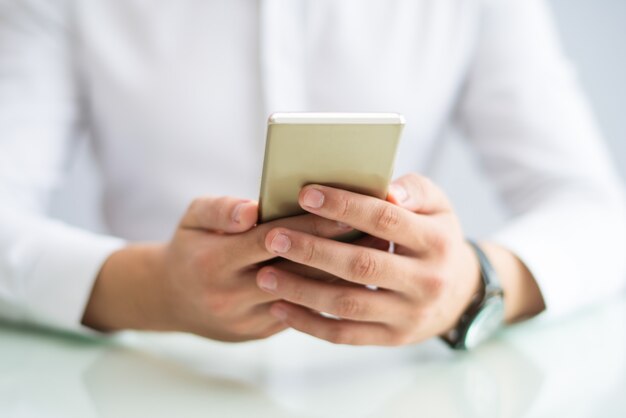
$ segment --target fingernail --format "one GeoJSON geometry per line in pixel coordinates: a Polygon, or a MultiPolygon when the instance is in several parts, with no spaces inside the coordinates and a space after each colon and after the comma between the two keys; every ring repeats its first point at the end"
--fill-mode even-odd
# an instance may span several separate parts
{"type": "Polygon", "coordinates": [[[243,206],[247,203],[240,203],[236,205],[232,213],[232,219],[234,223],[240,223],[241,217],[241,213],[243,206]]]}
{"type": "Polygon", "coordinates": [[[262,289],[270,291],[272,291],[276,290],[277,286],[277,278],[275,274],[271,272],[269,272],[262,275],[259,280],[259,285],[262,289]]]}
{"type": "Polygon", "coordinates": [[[270,312],[273,316],[282,321],[286,319],[287,317],[287,312],[283,307],[274,305],[270,310],[270,312]]]}
{"type": "Polygon", "coordinates": [[[407,201],[408,199],[408,194],[405,188],[401,186],[396,184],[392,184],[389,188],[389,192],[398,202],[403,203],[407,201]]]}
{"type": "Polygon", "coordinates": [[[284,253],[288,252],[291,247],[291,242],[289,238],[285,235],[281,233],[279,233],[272,239],[270,247],[275,252],[280,253],[284,253]]]}
{"type": "Polygon", "coordinates": [[[309,189],[304,195],[302,201],[303,205],[309,208],[317,209],[322,207],[324,200],[324,194],[320,191],[316,189],[309,189]]]}

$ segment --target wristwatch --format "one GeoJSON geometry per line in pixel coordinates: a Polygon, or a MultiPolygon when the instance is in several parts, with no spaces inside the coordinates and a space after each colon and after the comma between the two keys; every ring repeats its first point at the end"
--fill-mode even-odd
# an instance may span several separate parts
{"type": "Polygon", "coordinates": [[[481,274],[481,289],[474,297],[470,305],[461,317],[456,327],[441,337],[451,348],[461,350],[468,350],[475,347],[488,338],[500,328],[504,321],[504,293],[497,275],[495,271],[484,252],[475,242],[468,240],[468,242],[473,248],[479,261],[481,274]]]}

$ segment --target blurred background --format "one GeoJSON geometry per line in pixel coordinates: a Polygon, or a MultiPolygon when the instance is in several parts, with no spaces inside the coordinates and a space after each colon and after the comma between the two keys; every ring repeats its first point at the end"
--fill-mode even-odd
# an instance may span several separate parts
{"type": "MultiPolygon", "coordinates": [[[[595,111],[598,121],[622,178],[626,181],[626,121],[623,113],[626,108],[626,27],[626,0],[550,0],[566,52],[577,67],[580,80],[595,111]]],[[[470,236],[479,237],[495,230],[504,220],[504,214],[489,184],[484,180],[470,150],[464,144],[462,138],[450,137],[435,168],[434,178],[449,194],[462,220],[466,233],[470,236]]],[[[53,199],[52,210],[53,214],[74,224],[96,230],[103,230],[99,214],[99,201],[98,172],[94,170],[89,149],[85,140],[72,165],[67,182],[53,199]]]]}

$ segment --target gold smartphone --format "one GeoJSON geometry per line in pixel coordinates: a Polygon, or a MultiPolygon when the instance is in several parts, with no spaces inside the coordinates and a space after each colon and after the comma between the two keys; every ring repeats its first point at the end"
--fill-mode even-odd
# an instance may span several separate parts
{"type": "Polygon", "coordinates": [[[259,203],[259,223],[306,213],[298,204],[299,193],[303,186],[314,183],[343,189],[383,199],[387,196],[389,184],[391,180],[397,148],[405,122],[403,116],[395,113],[276,113],[269,116],[259,203]]]}

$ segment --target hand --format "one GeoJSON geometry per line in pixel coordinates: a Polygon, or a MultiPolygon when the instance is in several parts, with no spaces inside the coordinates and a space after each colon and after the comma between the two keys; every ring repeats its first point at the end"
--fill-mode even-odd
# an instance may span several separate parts
{"type": "Polygon", "coordinates": [[[231,198],[202,198],[194,201],[184,216],[171,241],[166,244],[132,245],[111,255],[104,265],[98,277],[83,319],[84,324],[100,330],[132,329],[191,332],[208,338],[226,341],[240,341],[267,337],[283,330],[287,326],[268,313],[270,305],[277,297],[259,290],[254,281],[260,264],[276,256],[267,251],[263,241],[269,230],[279,226],[309,234],[330,237],[347,232],[345,225],[313,215],[305,215],[256,226],[258,205],[254,202],[231,198]]]}
{"type": "MultiPolygon", "coordinates": [[[[263,267],[256,276],[259,287],[282,300],[273,304],[270,312],[292,328],[335,343],[362,345],[400,345],[418,342],[444,333],[454,327],[480,287],[480,270],[476,256],[466,242],[457,218],[447,198],[431,181],[416,175],[408,175],[395,182],[391,189],[389,202],[333,188],[315,185],[304,187],[299,198],[301,206],[312,214],[349,225],[372,236],[372,248],[354,246],[282,227],[272,228],[265,238],[266,249],[281,257],[326,272],[353,284],[330,284],[272,266],[263,267]],[[384,242],[394,242],[395,253],[387,252],[384,242]],[[320,311],[337,316],[339,320],[321,316],[320,311]]],[[[518,259],[507,252],[507,256],[516,261],[514,276],[533,281],[532,277],[518,259]]],[[[520,313],[511,311],[506,315],[510,318],[520,313]]]]}

